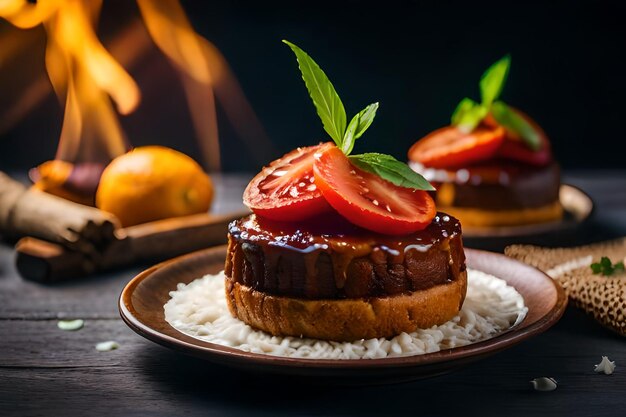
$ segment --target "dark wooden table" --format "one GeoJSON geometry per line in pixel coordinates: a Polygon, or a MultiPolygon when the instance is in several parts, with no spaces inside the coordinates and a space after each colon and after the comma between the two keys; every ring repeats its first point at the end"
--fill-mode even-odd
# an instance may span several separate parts
{"type": "MultiPolygon", "coordinates": [[[[453,373],[435,378],[396,385],[356,387],[336,387],[329,380],[327,385],[310,385],[296,378],[285,379],[236,371],[179,354],[148,341],[132,332],[120,319],[117,309],[117,299],[125,283],[146,265],[141,265],[72,282],[48,286],[25,281],[15,272],[12,246],[0,243],[0,416],[72,416],[107,415],[111,416],[250,415],[462,415],[567,415],[626,416],[626,340],[603,329],[583,313],[570,307],[560,322],[545,333],[515,347],[453,373]],[[530,389],[529,379],[549,375],[559,380],[558,390],[551,392],[537,392],[530,389]],[[593,365],[599,362],[603,354],[617,363],[616,373],[609,376],[593,373],[593,365]],[[56,328],[59,318],[83,318],[86,324],[82,330],[69,332],[56,328]],[[108,352],[96,352],[94,344],[107,340],[116,340],[121,348],[108,352]]],[[[589,224],[561,244],[569,246],[626,235],[626,175],[625,171],[566,172],[565,181],[584,189],[596,202],[596,210],[589,224]]],[[[217,179],[218,200],[215,209],[222,212],[240,207],[240,196],[247,176],[226,176],[217,179]]]]}

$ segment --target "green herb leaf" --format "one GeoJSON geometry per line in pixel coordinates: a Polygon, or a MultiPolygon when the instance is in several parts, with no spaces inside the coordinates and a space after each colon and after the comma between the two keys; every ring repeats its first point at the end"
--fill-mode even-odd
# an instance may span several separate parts
{"type": "Polygon", "coordinates": [[[346,130],[346,111],[337,92],[324,72],[307,53],[289,41],[283,40],[283,42],[289,46],[296,56],[304,82],[315,107],[324,127],[324,129],[330,136],[338,147],[342,148],[343,137],[346,130]]]}
{"type": "Polygon", "coordinates": [[[610,258],[606,257],[601,257],[600,262],[593,263],[589,266],[594,274],[603,274],[601,275],[609,276],[617,272],[625,272],[625,267],[623,261],[620,261],[614,264],[611,262],[610,258]]]}
{"type": "Polygon", "coordinates": [[[482,101],[483,105],[488,107],[492,103],[499,98],[507,78],[509,71],[511,60],[511,56],[508,54],[502,58],[487,69],[483,74],[479,83],[482,101]]]}
{"type": "Polygon", "coordinates": [[[496,101],[491,106],[491,113],[498,123],[508,129],[519,134],[529,148],[536,152],[541,149],[541,141],[539,132],[537,132],[529,122],[503,102],[501,101],[496,101]]]}
{"type": "Polygon", "coordinates": [[[468,133],[474,130],[487,115],[489,110],[489,108],[466,97],[458,104],[452,116],[451,121],[452,125],[456,126],[460,129],[468,133]]]}
{"type": "Polygon", "coordinates": [[[346,155],[350,154],[353,148],[356,138],[356,132],[358,128],[360,121],[360,113],[357,113],[349,123],[345,133],[341,147],[342,152],[346,155]]]}
{"type": "Polygon", "coordinates": [[[378,102],[369,105],[364,109],[355,115],[349,124],[343,139],[342,150],[346,156],[352,152],[355,140],[361,137],[371,124],[376,116],[376,112],[379,106],[378,102]]]}
{"type": "Polygon", "coordinates": [[[355,139],[360,138],[363,134],[369,127],[372,123],[376,115],[376,113],[379,107],[379,103],[375,102],[367,106],[367,107],[357,114],[359,118],[359,124],[355,134],[355,139]]]}
{"type": "Polygon", "coordinates": [[[363,154],[350,156],[350,160],[354,165],[363,170],[377,175],[386,180],[398,186],[420,190],[435,191],[434,187],[422,176],[411,169],[409,166],[389,155],[377,153],[367,153],[363,154]]]}
{"type": "Polygon", "coordinates": [[[456,107],[451,117],[451,123],[454,125],[458,125],[463,117],[472,109],[478,104],[473,100],[467,97],[465,97],[456,107]]]}

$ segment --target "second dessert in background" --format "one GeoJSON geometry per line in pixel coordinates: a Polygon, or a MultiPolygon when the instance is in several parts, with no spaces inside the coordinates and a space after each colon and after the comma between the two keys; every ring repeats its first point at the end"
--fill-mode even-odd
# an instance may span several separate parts
{"type": "Polygon", "coordinates": [[[457,217],[465,227],[490,227],[522,225],[559,220],[564,212],[559,201],[560,167],[553,157],[549,140],[542,128],[525,113],[504,103],[499,98],[507,78],[511,57],[507,55],[489,68],[480,79],[481,103],[465,98],[458,105],[451,118],[451,125],[436,130],[416,142],[408,151],[409,165],[435,185],[437,206],[443,210],[457,217]]]}

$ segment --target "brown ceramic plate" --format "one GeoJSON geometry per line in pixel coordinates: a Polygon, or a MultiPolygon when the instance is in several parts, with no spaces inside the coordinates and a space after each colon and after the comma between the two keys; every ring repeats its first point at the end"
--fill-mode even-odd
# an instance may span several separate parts
{"type": "Polygon", "coordinates": [[[288,358],[244,352],[239,350],[198,340],[182,333],[172,327],[165,321],[163,306],[169,299],[169,292],[175,289],[178,283],[188,283],[205,274],[223,270],[226,248],[221,246],[189,254],[154,266],[141,273],[128,283],[121,293],[119,307],[122,318],[135,332],[161,345],[220,364],[247,370],[294,376],[319,377],[331,377],[334,382],[357,383],[383,383],[417,379],[446,373],[510,347],[546,330],[558,321],[566,307],[567,299],[561,287],[539,270],[503,255],[479,250],[466,249],[467,266],[503,278],[524,297],[528,312],[524,320],[513,328],[491,339],[466,346],[427,354],[396,358],[357,360],[325,360],[288,358]]]}
{"type": "Polygon", "coordinates": [[[560,232],[574,229],[588,219],[593,211],[594,204],[591,198],[579,188],[566,184],[561,184],[559,192],[559,199],[564,210],[563,218],[557,221],[515,226],[483,227],[463,227],[463,237],[472,239],[475,238],[487,239],[505,237],[509,237],[528,236],[554,232],[560,232]]]}

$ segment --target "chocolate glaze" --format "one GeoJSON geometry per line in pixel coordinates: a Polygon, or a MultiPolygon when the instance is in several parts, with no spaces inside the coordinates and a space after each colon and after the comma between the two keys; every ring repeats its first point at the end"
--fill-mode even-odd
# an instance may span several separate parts
{"type": "Polygon", "coordinates": [[[225,270],[227,275],[242,284],[267,293],[311,299],[332,298],[359,298],[389,295],[429,288],[455,279],[466,268],[461,236],[461,227],[457,219],[439,212],[430,225],[422,231],[402,236],[381,235],[359,228],[333,213],[304,223],[278,223],[250,215],[229,224],[229,247],[225,270]]]}
{"type": "Polygon", "coordinates": [[[503,160],[496,160],[453,171],[446,171],[421,168],[416,169],[424,175],[437,188],[446,183],[453,187],[453,199],[450,205],[458,207],[473,208],[480,208],[492,210],[502,210],[532,208],[542,207],[553,203],[559,199],[560,177],[560,167],[556,162],[540,167],[503,160]]]}

